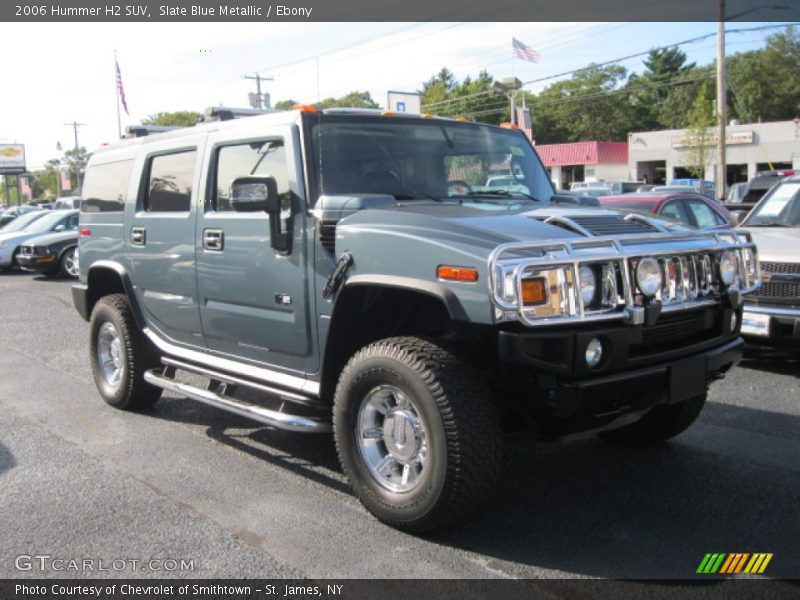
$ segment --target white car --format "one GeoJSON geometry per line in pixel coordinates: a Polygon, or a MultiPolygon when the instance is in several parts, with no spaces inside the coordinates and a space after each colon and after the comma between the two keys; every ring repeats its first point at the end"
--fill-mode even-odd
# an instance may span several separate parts
{"type": "Polygon", "coordinates": [[[740,226],[751,233],[758,249],[762,278],[762,288],[746,296],[741,331],[747,342],[754,345],[800,351],[800,175],[784,179],[775,186],[760,200],[740,226]]]}

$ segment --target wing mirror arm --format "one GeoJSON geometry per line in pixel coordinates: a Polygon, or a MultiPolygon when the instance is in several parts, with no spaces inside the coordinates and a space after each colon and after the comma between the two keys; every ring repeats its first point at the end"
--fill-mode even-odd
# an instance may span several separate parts
{"type": "Polygon", "coordinates": [[[285,220],[281,219],[282,201],[278,194],[276,180],[270,176],[248,176],[237,178],[232,182],[230,197],[233,210],[239,212],[266,212],[269,218],[270,226],[270,239],[271,247],[282,254],[287,254],[291,253],[292,229],[292,216],[285,220]]]}

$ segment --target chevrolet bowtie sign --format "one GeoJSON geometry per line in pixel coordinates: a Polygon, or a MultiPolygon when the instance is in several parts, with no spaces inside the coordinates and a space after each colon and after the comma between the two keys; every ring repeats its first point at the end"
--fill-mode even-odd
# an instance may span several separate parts
{"type": "Polygon", "coordinates": [[[26,171],[24,146],[16,144],[11,145],[3,143],[0,147],[0,174],[20,174],[26,171]]]}

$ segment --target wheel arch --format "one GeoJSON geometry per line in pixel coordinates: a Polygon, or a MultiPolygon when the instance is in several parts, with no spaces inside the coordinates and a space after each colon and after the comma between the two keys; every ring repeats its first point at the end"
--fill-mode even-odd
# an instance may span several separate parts
{"type": "Polygon", "coordinates": [[[357,276],[350,279],[337,295],[324,345],[320,394],[323,399],[332,401],[339,375],[347,362],[359,349],[381,338],[403,335],[437,336],[451,331],[459,316],[465,313],[454,293],[443,286],[406,278],[368,278],[364,276],[357,276]]]}
{"type": "Polygon", "coordinates": [[[133,286],[128,273],[124,266],[112,261],[98,261],[92,264],[87,275],[87,289],[86,314],[90,315],[97,301],[110,294],[121,293],[127,296],[136,324],[140,329],[144,327],[145,323],[133,290],[133,286]]]}

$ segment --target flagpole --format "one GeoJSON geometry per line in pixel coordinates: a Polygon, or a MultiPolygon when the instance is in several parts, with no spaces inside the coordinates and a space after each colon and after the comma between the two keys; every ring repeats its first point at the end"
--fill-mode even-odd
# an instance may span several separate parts
{"type": "Polygon", "coordinates": [[[116,50],[114,50],[115,66],[115,86],[114,84],[116,99],[117,125],[118,125],[118,139],[122,139],[121,126],[120,104],[119,93],[119,86],[116,79],[117,78],[116,71],[118,66],[117,55],[116,50]]]}

